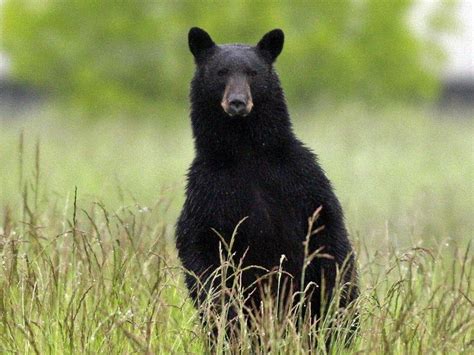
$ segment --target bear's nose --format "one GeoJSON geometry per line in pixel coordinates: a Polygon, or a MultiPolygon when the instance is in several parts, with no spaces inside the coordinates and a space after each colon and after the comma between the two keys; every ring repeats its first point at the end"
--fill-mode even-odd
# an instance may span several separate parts
{"type": "Polygon", "coordinates": [[[237,113],[235,114],[239,114],[241,111],[245,110],[246,104],[242,99],[234,99],[229,102],[229,107],[237,113]]]}
{"type": "Polygon", "coordinates": [[[248,111],[246,99],[245,99],[244,95],[237,95],[229,99],[228,113],[232,116],[236,115],[243,116],[244,116],[249,113],[248,111]]]}

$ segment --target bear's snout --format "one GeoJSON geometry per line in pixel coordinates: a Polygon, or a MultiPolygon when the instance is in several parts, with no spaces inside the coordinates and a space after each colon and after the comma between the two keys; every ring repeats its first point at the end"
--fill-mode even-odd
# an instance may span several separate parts
{"type": "Polygon", "coordinates": [[[240,116],[244,117],[248,115],[251,111],[253,107],[252,95],[251,94],[250,87],[245,77],[231,77],[228,82],[225,89],[221,105],[225,112],[230,116],[240,116]]]}

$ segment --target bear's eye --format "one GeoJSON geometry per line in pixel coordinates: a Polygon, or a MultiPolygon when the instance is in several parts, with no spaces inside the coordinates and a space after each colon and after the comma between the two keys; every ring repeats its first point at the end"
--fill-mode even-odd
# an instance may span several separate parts
{"type": "Polygon", "coordinates": [[[218,70],[217,75],[222,77],[223,76],[227,75],[229,71],[227,68],[222,69],[218,70]]]}
{"type": "Polygon", "coordinates": [[[247,74],[252,77],[258,76],[256,75],[258,74],[257,71],[253,70],[248,70],[247,74]]]}

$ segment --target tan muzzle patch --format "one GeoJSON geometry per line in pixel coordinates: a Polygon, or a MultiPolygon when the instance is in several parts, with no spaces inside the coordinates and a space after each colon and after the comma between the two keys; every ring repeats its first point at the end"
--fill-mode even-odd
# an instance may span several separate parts
{"type": "Polygon", "coordinates": [[[240,116],[244,117],[248,115],[251,111],[253,107],[253,102],[250,87],[245,76],[234,76],[229,78],[223,96],[221,103],[223,110],[230,116],[240,116]]]}

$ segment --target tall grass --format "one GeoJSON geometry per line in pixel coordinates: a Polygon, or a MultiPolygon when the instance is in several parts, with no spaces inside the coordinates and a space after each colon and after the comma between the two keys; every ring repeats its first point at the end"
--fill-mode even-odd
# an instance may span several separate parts
{"type": "MultiPolygon", "coordinates": [[[[164,190],[157,184],[140,188],[156,178],[158,182],[175,183],[174,170],[183,173],[192,152],[189,147],[168,156],[152,157],[154,153],[172,152],[170,148],[155,148],[149,126],[135,132],[127,125],[106,123],[101,133],[67,129],[62,137],[42,133],[44,129],[25,128],[22,135],[15,127],[2,132],[1,178],[2,184],[0,230],[0,352],[15,353],[202,353],[210,350],[209,332],[217,330],[216,352],[261,353],[306,353],[313,349],[318,353],[472,353],[474,349],[474,313],[472,229],[472,141],[473,126],[465,123],[432,122],[423,117],[413,116],[402,124],[389,118],[368,126],[368,121],[357,117],[349,124],[340,115],[333,120],[321,120],[313,132],[301,132],[305,139],[320,155],[323,164],[334,181],[346,210],[360,265],[361,295],[356,305],[360,318],[360,330],[350,349],[343,347],[343,337],[335,338],[329,351],[324,344],[335,329],[346,329],[344,314],[335,321],[322,320],[319,325],[307,321],[298,333],[298,311],[281,318],[275,305],[269,298],[250,326],[242,324],[237,342],[227,340],[225,309],[220,315],[213,312],[210,302],[202,306],[201,313],[208,322],[202,324],[182,282],[184,272],[179,265],[174,248],[174,220],[180,204],[180,186],[164,190]],[[98,164],[93,166],[109,177],[114,170],[118,175],[105,183],[112,188],[101,188],[100,178],[87,175],[88,159],[98,164]],[[148,151],[157,169],[166,170],[161,164],[174,160],[166,176],[149,175],[152,168],[145,158],[148,151]],[[68,155],[65,145],[54,143],[55,139],[71,141],[70,148],[76,156],[68,155]],[[104,132],[109,129],[125,139],[119,144],[104,132]],[[94,140],[101,136],[105,141],[97,141],[97,155],[92,155],[94,140]]],[[[236,305],[242,320],[245,304],[242,293],[234,291],[225,306],[236,305]]],[[[238,273],[238,267],[223,259],[221,272],[238,273]]],[[[58,124],[45,132],[61,132],[58,124]]]]}

